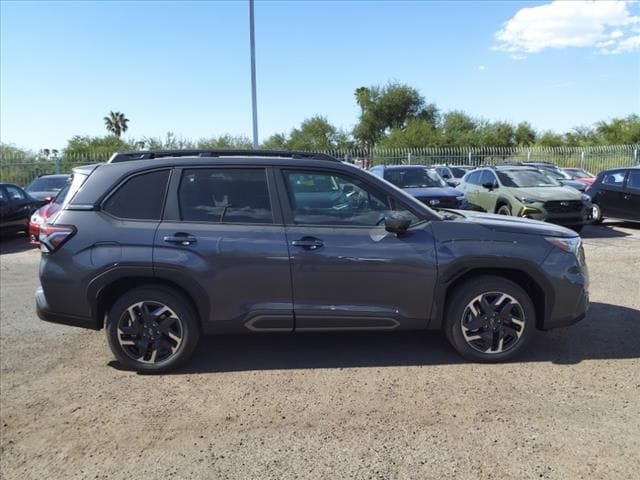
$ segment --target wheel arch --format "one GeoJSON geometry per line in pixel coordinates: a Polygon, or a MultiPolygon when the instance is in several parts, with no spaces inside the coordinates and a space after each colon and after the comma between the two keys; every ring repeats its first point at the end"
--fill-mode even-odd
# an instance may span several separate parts
{"type": "Polygon", "coordinates": [[[508,206],[513,216],[513,207],[510,201],[505,197],[500,196],[496,201],[496,203],[494,209],[494,213],[497,213],[500,207],[504,205],[508,206]]]}
{"type": "Polygon", "coordinates": [[[202,326],[204,320],[208,318],[208,305],[204,305],[204,302],[197,302],[193,295],[185,288],[177,282],[167,279],[153,276],[135,275],[129,276],[121,276],[114,278],[109,282],[100,287],[95,294],[93,302],[94,308],[93,315],[96,320],[98,329],[103,328],[106,317],[110,309],[120,296],[129,291],[135,288],[142,287],[158,287],[172,290],[177,292],[185,298],[189,302],[191,307],[198,317],[198,323],[202,326]]]}
{"type": "Polygon", "coordinates": [[[446,283],[440,285],[436,294],[436,313],[429,324],[429,329],[441,329],[444,323],[448,302],[456,288],[472,278],[480,276],[495,276],[507,279],[518,285],[530,296],[536,312],[536,329],[543,329],[546,320],[550,315],[550,307],[553,301],[553,294],[551,288],[541,277],[538,273],[529,266],[519,265],[515,266],[497,265],[478,265],[459,271],[447,279],[446,283]]]}

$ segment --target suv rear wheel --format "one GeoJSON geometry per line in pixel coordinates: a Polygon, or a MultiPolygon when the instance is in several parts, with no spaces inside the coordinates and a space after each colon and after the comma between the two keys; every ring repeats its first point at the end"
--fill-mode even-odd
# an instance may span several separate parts
{"type": "Polygon", "coordinates": [[[132,290],[120,297],[109,311],[106,330],[108,343],[113,353],[120,362],[127,367],[140,372],[159,373],[173,369],[184,363],[192,354],[197,344],[200,332],[196,317],[188,301],[180,293],[161,287],[144,287],[132,290]]]}
{"type": "Polygon", "coordinates": [[[447,317],[445,321],[445,334],[458,353],[468,360],[487,363],[504,361],[512,358],[523,350],[532,337],[535,326],[535,310],[531,300],[524,290],[516,284],[506,279],[496,276],[477,276],[458,286],[448,302],[447,317]]]}
{"type": "Polygon", "coordinates": [[[510,216],[511,214],[511,207],[507,204],[504,204],[500,205],[496,212],[497,214],[502,215],[506,215],[510,216]]]}

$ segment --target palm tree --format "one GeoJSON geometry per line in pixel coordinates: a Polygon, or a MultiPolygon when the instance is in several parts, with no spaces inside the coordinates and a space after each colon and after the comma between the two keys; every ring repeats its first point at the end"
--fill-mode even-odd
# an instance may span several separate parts
{"type": "Polygon", "coordinates": [[[123,113],[110,111],[108,116],[104,117],[105,126],[107,130],[115,135],[119,139],[122,133],[127,131],[129,119],[127,119],[123,113]]]}

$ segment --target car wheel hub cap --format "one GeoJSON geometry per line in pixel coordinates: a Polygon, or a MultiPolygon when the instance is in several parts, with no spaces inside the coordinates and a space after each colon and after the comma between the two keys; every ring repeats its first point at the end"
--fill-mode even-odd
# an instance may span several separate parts
{"type": "Polygon", "coordinates": [[[502,292],[488,292],[477,296],[468,303],[462,315],[461,328],[464,339],[469,346],[482,353],[493,354],[501,353],[511,349],[517,344],[526,326],[524,311],[520,303],[512,296],[502,292]]]}
{"type": "Polygon", "coordinates": [[[152,364],[167,360],[177,352],[183,341],[184,331],[182,321],[172,309],[162,303],[150,301],[143,301],[129,306],[119,320],[117,328],[117,336],[119,344],[127,356],[138,362],[152,364]]]}

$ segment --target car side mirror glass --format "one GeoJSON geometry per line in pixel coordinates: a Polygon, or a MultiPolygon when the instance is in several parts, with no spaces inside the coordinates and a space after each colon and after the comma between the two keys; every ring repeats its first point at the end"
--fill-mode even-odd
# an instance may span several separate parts
{"type": "Polygon", "coordinates": [[[489,190],[494,190],[492,189],[497,188],[497,186],[494,182],[486,182],[482,184],[483,187],[489,190]]]}
{"type": "Polygon", "coordinates": [[[400,235],[405,233],[408,229],[411,223],[411,220],[405,217],[401,216],[386,216],[384,219],[385,230],[391,233],[394,233],[400,235]]]}

